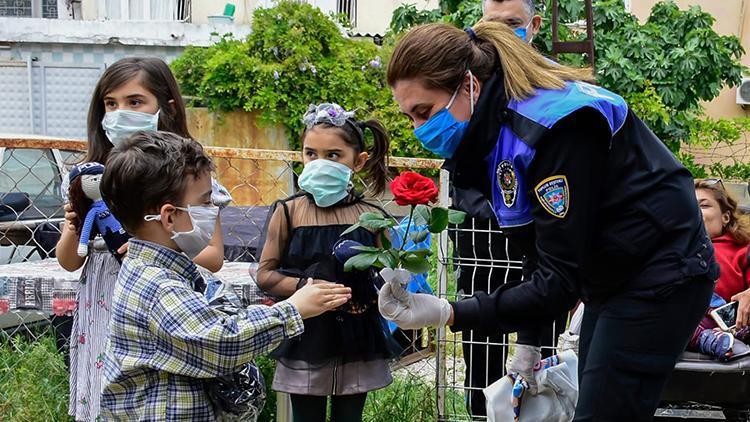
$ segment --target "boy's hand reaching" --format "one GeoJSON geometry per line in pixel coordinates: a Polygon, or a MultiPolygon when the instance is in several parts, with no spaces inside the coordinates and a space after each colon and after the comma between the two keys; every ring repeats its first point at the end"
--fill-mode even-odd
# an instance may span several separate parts
{"type": "Polygon", "coordinates": [[[286,300],[296,308],[303,319],[310,318],[321,314],[327,311],[332,310],[346,303],[351,297],[351,289],[342,285],[333,283],[313,283],[313,279],[308,279],[307,284],[296,292],[286,300]]]}

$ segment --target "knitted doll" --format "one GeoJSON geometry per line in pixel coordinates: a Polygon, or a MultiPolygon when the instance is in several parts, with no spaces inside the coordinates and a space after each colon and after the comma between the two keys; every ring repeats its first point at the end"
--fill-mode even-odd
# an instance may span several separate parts
{"type": "Polygon", "coordinates": [[[119,259],[122,255],[117,253],[118,249],[127,242],[130,237],[111,213],[102,198],[99,187],[104,168],[102,164],[95,162],[77,164],[69,173],[69,196],[73,209],[78,214],[79,245],[77,250],[78,256],[85,257],[88,253],[88,241],[97,233],[101,234],[109,251],[119,259]]]}

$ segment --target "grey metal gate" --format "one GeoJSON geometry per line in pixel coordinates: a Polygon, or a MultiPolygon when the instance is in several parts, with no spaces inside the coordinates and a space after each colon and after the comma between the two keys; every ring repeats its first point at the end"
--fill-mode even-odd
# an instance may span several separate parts
{"type": "Polygon", "coordinates": [[[104,65],[94,64],[89,65],[77,64],[49,64],[36,61],[29,57],[24,61],[14,60],[0,60],[0,133],[34,134],[75,138],[86,138],[86,118],[92,91],[104,69],[104,65]]]}

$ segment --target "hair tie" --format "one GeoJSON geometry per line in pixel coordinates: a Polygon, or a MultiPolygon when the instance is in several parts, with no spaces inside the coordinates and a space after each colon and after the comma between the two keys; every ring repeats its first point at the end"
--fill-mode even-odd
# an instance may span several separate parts
{"type": "Polygon", "coordinates": [[[464,30],[469,36],[471,41],[475,41],[475,43],[478,39],[477,35],[473,29],[472,27],[468,27],[464,30]]]}

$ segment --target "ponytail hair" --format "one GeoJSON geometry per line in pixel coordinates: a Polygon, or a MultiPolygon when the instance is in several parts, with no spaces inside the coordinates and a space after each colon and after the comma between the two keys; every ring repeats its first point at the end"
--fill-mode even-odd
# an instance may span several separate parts
{"type": "Polygon", "coordinates": [[[357,122],[365,129],[369,129],[373,136],[373,143],[371,147],[367,149],[368,155],[368,159],[362,169],[366,172],[365,179],[369,183],[371,193],[378,195],[384,192],[388,173],[387,161],[388,157],[390,139],[386,129],[378,120],[372,119],[362,122],[357,122]]]}
{"type": "Polygon", "coordinates": [[[490,21],[480,21],[471,30],[463,31],[449,24],[437,23],[422,25],[410,30],[397,44],[387,69],[387,82],[392,88],[399,80],[418,79],[427,88],[453,92],[463,80],[465,72],[469,70],[483,83],[495,74],[503,74],[506,96],[511,99],[520,100],[534,95],[536,89],[562,89],[567,81],[580,81],[593,82],[594,78],[590,68],[574,68],[558,64],[546,58],[530,45],[524,42],[505,23],[490,21]]]}
{"type": "Polygon", "coordinates": [[[317,123],[303,132],[300,143],[304,146],[304,139],[309,131],[318,128],[335,130],[340,137],[354,150],[357,155],[363,152],[368,152],[368,158],[361,170],[365,172],[364,180],[367,184],[368,192],[373,195],[379,195],[384,192],[388,175],[387,159],[389,150],[390,138],[386,129],[378,120],[358,121],[348,117],[343,125],[337,125],[324,121],[317,123]],[[366,133],[368,129],[372,134],[373,144],[368,147],[366,133]]]}

